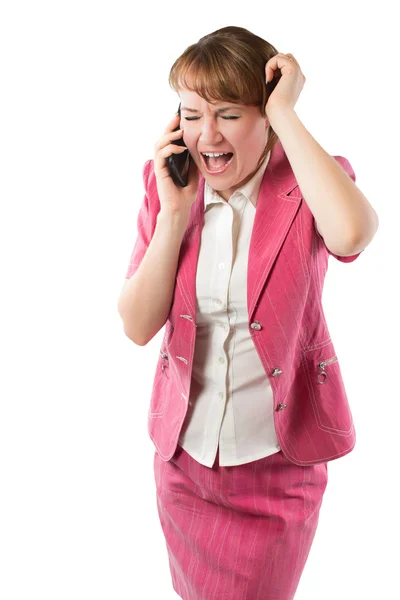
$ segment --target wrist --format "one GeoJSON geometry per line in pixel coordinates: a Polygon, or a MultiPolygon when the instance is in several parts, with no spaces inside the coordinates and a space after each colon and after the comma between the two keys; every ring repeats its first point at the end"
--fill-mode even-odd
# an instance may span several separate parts
{"type": "Polygon", "coordinates": [[[167,208],[162,208],[157,215],[157,223],[161,223],[166,224],[175,228],[181,230],[185,231],[189,223],[190,217],[190,211],[181,210],[177,211],[173,211],[167,208]]]}

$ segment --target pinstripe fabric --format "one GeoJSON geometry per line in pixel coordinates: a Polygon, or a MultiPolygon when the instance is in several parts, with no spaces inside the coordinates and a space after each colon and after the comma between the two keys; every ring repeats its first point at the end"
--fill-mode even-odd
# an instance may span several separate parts
{"type": "MultiPolygon", "coordinates": [[[[287,459],[299,466],[307,466],[339,458],[352,450],[356,441],[354,425],[337,354],[326,322],[321,299],[330,252],[317,231],[314,217],[305,201],[279,139],[272,151],[260,187],[249,246],[247,270],[247,328],[271,388],[273,422],[280,448],[287,459]]],[[[172,301],[155,371],[148,415],[148,432],[161,459],[168,462],[174,454],[189,406],[196,332],[196,275],[204,217],[204,179],[201,175],[196,199],[192,206],[190,218],[181,246],[172,301]]],[[[151,241],[160,207],[154,170],[153,160],[148,160],[143,167],[143,180],[146,192],[137,218],[137,236],[126,275],[127,279],[136,272],[151,241]]],[[[336,160],[355,182],[354,172],[347,158],[335,156],[336,160]]],[[[360,254],[346,257],[333,256],[342,262],[353,262],[360,254]]]]}
{"type": "Polygon", "coordinates": [[[327,462],[305,467],[299,466],[286,459],[282,451],[243,465],[228,467],[218,466],[218,453],[212,469],[200,464],[179,446],[170,461],[163,461],[155,451],[154,468],[157,496],[157,507],[166,542],[173,588],[182,600],[289,600],[293,599],[316,532],[323,495],[327,484],[327,462]]]}

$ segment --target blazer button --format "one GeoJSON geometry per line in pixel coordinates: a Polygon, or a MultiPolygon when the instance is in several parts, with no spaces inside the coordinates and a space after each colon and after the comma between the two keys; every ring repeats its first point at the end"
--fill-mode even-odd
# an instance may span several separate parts
{"type": "Polygon", "coordinates": [[[278,409],[279,411],[284,409],[288,406],[286,404],[280,403],[279,402],[278,409]]]}
{"type": "Polygon", "coordinates": [[[256,321],[252,322],[250,326],[251,326],[252,329],[259,330],[261,329],[261,325],[260,325],[259,321],[256,321]]]}
{"type": "Polygon", "coordinates": [[[282,374],[283,371],[282,370],[278,368],[274,368],[273,373],[272,371],[272,376],[274,376],[274,377],[279,375],[282,374]]]}

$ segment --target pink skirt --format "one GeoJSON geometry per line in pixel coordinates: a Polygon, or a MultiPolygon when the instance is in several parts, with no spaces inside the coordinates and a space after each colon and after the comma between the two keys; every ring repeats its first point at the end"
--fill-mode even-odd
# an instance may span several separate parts
{"type": "Polygon", "coordinates": [[[243,465],[219,467],[218,454],[212,469],[200,464],[179,445],[171,461],[163,461],[155,450],[154,465],[158,512],[167,547],[173,588],[183,600],[292,600],[294,596],[316,532],[323,495],[327,485],[327,462],[306,466],[299,466],[289,461],[281,451],[264,458],[243,465]]]}

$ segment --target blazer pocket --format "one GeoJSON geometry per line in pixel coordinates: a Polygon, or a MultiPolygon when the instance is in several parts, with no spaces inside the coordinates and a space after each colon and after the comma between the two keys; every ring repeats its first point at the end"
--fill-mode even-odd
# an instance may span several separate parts
{"type": "Polygon", "coordinates": [[[169,363],[169,343],[171,339],[174,328],[169,320],[166,321],[166,329],[163,342],[160,351],[153,386],[148,416],[154,418],[160,417],[163,414],[167,398],[168,398],[171,386],[171,379],[169,363]]]}
{"type": "Polygon", "coordinates": [[[160,353],[160,357],[158,361],[156,374],[154,380],[148,416],[154,418],[162,416],[171,386],[171,378],[168,363],[168,355],[161,350],[160,353]]]}
{"type": "Polygon", "coordinates": [[[319,427],[329,432],[348,436],[353,430],[353,422],[338,358],[331,340],[329,342],[317,349],[307,350],[302,351],[302,361],[309,394],[309,399],[312,404],[317,421],[319,427]]]}

